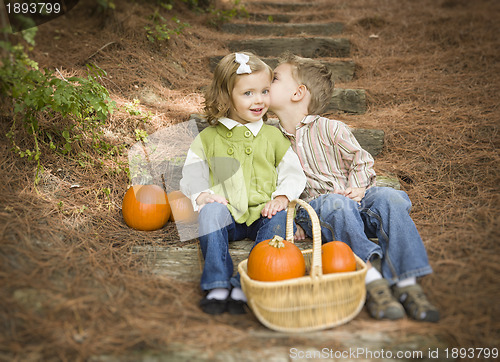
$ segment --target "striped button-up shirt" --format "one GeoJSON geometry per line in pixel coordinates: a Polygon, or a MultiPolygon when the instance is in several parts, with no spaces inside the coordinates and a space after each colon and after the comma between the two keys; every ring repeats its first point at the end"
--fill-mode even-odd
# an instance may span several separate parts
{"type": "Polygon", "coordinates": [[[375,185],[375,172],[373,168],[374,161],[371,155],[361,147],[346,124],[342,122],[318,116],[306,116],[296,127],[296,134],[292,135],[284,130],[280,125],[282,132],[290,139],[292,147],[297,154],[307,179],[306,186],[301,198],[308,201],[322,194],[332,193],[336,190],[344,190],[349,187],[363,187],[367,188],[375,185]]]}

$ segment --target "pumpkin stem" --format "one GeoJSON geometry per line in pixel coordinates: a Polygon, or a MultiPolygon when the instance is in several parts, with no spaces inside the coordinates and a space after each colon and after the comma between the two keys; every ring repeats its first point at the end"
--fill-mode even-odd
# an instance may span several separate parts
{"type": "Polygon", "coordinates": [[[277,235],[276,235],[269,241],[269,245],[276,248],[284,248],[285,246],[284,242],[282,241],[285,240],[281,237],[277,235]]]}

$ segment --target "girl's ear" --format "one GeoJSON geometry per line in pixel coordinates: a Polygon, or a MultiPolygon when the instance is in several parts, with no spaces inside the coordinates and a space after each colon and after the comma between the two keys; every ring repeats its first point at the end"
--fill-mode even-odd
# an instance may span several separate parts
{"type": "Polygon", "coordinates": [[[301,101],[306,95],[308,91],[306,86],[302,84],[300,84],[293,95],[292,98],[293,101],[301,101]]]}

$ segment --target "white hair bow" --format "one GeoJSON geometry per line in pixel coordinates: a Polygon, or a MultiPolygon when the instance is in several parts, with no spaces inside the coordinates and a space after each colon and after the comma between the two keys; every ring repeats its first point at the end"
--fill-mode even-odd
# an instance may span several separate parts
{"type": "Polygon", "coordinates": [[[249,56],[241,53],[235,53],[235,62],[239,64],[241,64],[240,65],[236,71],[236,74],[246,74],[244,73],[251,74],[252,72],[250,67],[247,63],[249,60],[249,56]]]}

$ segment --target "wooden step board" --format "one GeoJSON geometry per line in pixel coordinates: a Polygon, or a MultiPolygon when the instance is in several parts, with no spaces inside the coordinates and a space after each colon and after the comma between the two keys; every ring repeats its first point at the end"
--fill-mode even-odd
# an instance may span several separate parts
{"type": "MultiPolygon", "coordinates": [[[[321,63],[325,65],[331,70],[332,74],[332,78],[334,82],[348,82],[352,80],[354,76],[355,68],[355,63],[351,60],[320,60],[321,63]]],[[[273,69],[278,65],[278,58],[274,57],[261,57],[261,59],[273,69]]],[[[216,66],[223,56],[214,56],[209,58],[209,66],[211,71],[213,72],[216,66]]]]}
{"type": "Polygon", "coordinates": [[[334,22],[328,23],[289,24],[281,24],[265,23],[261,24],[241,23],[226,23],[221,26],[221,30],[228,33],[237,34],[248,34],[264,36],[284,36],[305,34],[309,35],[328,36],[341,34],[343,30],[343,24],[339,22],[334,22]]]}
{"type": "Polygon", "coordinates": [[[325,57],[330,57],[345,58],[350,56],[350,43],[348,39],[344,38],[313,37],[307,38],[302,38],[292,37],[290,38],[261,38],[229,41],[228,46],[229,50],[233,52],[238,51],[252,51],[256,54],[263,57],[275,57],[287,51],[290,51],[297,55],[310,58],[325,57]]]}

